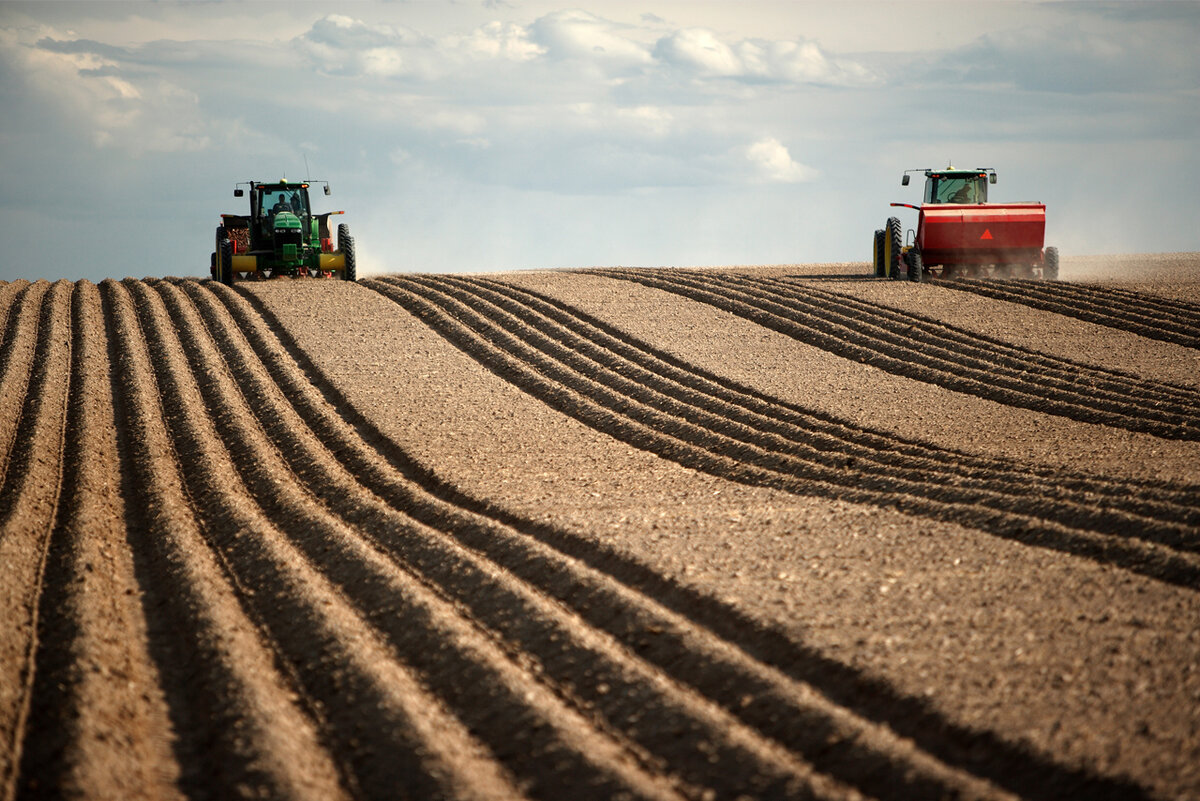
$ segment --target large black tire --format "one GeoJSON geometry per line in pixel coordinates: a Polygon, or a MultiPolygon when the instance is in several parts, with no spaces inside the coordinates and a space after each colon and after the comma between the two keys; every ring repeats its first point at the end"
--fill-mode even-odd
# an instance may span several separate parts
{"type": "Polygon", "coordinates": [[[882,277],[886,274],[884,261],[883,244],[884,230],[878,229],[874,232],[873,243],[873,263],[874,275],[877,277],[882,277]]]}
{"type": "Polygon", "coordinates": [[[342,252],[344,259],[343,279],[352,282],[356,281],[356,268],[354,244],[354,240],[349,231],[348,224],[339,224],[337,230],[338,250],[342,252]]]}
{"type": "Polygon", "coordinates": [[[899,271],[903,237],[901,224],[898,218],[892,217],[887,220],[885,228],[884,241],[885,264],[886,276],[897,281],[900,277],[899,271]]]}
{"type": "Polygon", "coordinates": [[[908,277],[910,281],[917,282],[922,282],[924,273],[923,259],[919,250],[915,246],[910,249],[906,255],[906,259],[908,271],[908,277]]]}
{"type": "Polygon", "coordinates": [[[1056,247],[1047,247],[1044,254],[1043,277],[1044,280],[1058,280],[1059,274],[1059,254],[1056,247]]]}
{"type": "Polygon", "coordinates": [[[220,267],[219,256],[222,242],[228,238],[225,227],[222,225],[216,227],[214,243],[214,250],[211,256],[210,271],[213,280],[220,280],[220,267]]]}
{"type": "Polygon", "coordinates": [[[228,286],[232,286],[234,282],[234,274],[232,266],[233,251],[232,242],[228,239],[224,239],[219,243],[218,248],[217,266],[218,270],[218,280],[222,283],[228,286]]]}

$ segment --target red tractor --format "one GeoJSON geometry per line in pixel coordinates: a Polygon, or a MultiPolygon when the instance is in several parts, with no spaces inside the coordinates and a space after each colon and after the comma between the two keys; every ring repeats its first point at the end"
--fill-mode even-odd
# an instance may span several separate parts
{"type": "Polygon", "coordinates": [[[1045,205],[1038,202],[988,203],[988,184],[996,184],[996,172],[991,167],[962,170],[950,166],[943,170],[906,170],[901,185],[908,186],[912,172],[923,172],[926,180],[923,202],[920,206],[904,203],[890,203],[894,207],[905,207],[918,211],[917,227],[908,231],[907,243],[899,218],[889,217],[883,230],[875,230],[873,256],[875,276],[900,279],[902,270],[911,281],[921,281],[926,272],[946,276],[1040,277],[1050,281],[1058,278],[1058,250],[1052,246],[1044,249],[1045,205]]]}

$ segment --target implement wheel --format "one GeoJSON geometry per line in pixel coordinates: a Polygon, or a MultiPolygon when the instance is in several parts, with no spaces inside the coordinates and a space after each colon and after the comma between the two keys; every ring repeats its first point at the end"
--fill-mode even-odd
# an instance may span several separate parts
{"type": "Polygon", "coordinates": [[[1058,280],[1059,272],[1059,255],[1057,247],[1047,247],[1044,254],[1043,277],[1044,280],[1058,280]]]}
{"type": "Polygon", "coordinates": [[[356,269],[354,245],[354,240],[349,231],[348,224],[339,224],[337,230],[338,248],[343,254],[344,260],[343,279],[352,282],[356,281],[356,269]]]}
{"type": "Polygon", "coordinates": [[[902,228],[898,218],[892,217],[887,220],[884,236],[884,252],[885,274],[894,281],[900,278],[899,271],[902,243],[902,228]]]}
{"type": "Polygon", "coordinates": [[[922,282],[924,273],[923,260],[920,252],[915,246],[910,249],[906,255],[906,260],[908,267],[908,277],[910,281],[917,282],[922,282]]]}
{"type": "Polygon", "coordinates": [[[886,269],[884,259],[883,247],[884,231],[878,228],[874,233],[873,242],[873,262],[874,276],[883,278],[886,274],[886,269]]]}

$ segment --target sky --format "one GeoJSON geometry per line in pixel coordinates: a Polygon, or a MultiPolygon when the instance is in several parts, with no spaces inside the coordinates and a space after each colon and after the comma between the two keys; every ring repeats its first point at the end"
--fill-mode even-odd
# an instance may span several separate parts
{"type": "MultiPolygon", "coordinates": [[[[901,173],[912,168],[991,167],[999,174],[991,199],[1047,203],[1047,243],[1070,255],[1200,250],[1200,2],[1122,2],[701,0],[393,0],[389,2],[0,2],[0,207],[4,219],[0,280],[206,275],[220,213],[248,213],[248,200],[232,196],[236,182],[307,178],[330,181],[332,196],[313,195],[316,210],[342,210],[356,242],[360,274],[609,266],[746,265],[870,260],[872,234],[893,213],[888,202],[919,202],[920,180],[902,188],[901,173]]],[[[915,212],[899,210],[905,227],[915,227],[915,212]]]]}

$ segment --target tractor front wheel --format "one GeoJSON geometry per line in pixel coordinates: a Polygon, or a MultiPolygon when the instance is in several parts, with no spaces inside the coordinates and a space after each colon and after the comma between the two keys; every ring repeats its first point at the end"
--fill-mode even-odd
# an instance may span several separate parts
{"type": "Polygon", "coordinates": [[[883,278],[886,274],[886,269],[884,259],[883,247],[884,231],[878,228],[874,233],[873,242],[873,262],[874,276],[883,278]]]}
{"type": "Polygon", "coordinates": [[[352,282],[356,281],[356,268],[354,244],[354,240],[349,231],[348,224],[339,224],[337,229],[338,249],[342,252],[344,260],[343,279],[352,282]]]}
{"type": "Polygon", "coordinates": [[[885,268],[886,276],[894,280],[899,280],[899,270],[902,245],[902,228],[898,218],[892,217],[887,220],[884,237],[885,268]]]}
{"type": "Polygon", "coordinates": [[[1042,275],[1044,280],[1058,280],[1059,272],[1059,255],[1057,247],[1046,247],[1044,255],[1044,262],[1042,275]]]}

